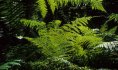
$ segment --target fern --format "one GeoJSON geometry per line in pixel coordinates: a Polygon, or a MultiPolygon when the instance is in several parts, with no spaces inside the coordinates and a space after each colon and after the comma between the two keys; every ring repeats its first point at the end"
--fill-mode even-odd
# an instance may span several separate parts
{"type": "Polygon", "coordinates": [[[33,20],[22,19],[20,22],[22,22],[20,23],[27,27],[29,27],[33,29],[33,28],[37,28],[35,29],[38,30],[40,29],[40,30],[45,28],[45,23],[43,22],[41,22],[33,20]]]}
{"type": "MultiPolygon", "coordinates": [[[[87,52],[91,50],[96,46],[102,42],[102,41],[101,37],[98,37],[97,34],[95,34],[88,26],[87,28],[88,21],[93,17],[82,17],[84,18],[79,18],[74,21],[72,21],[72,24],[69,23],[62,26],[60,26],[61,22],[60,20],[54,20],[53,22],[49,22],[46,27],[48,27],[43,29],[39,30],[41,29],[38,30],[39,36],[40,37],[33,38],[27,37],[23,37],[39,48],[41,53],[42,53],[45,58],[58,57],[60,57],[64,59],[66,58],[68,59],[67,61],[69,60],[73,62],[78,62],[78,64],[82,65],[86,65],[88,58],[87,52]]],[[[33,21],[31,20],[30,19],[30,23],[25,22],[24,24],[28,26],[33,26],[33,27],[39,24],[37,22],[36,25],[32,25],[33,21]]],[[[39,26],[36,27],[39,28],[39,26]]],[[[38,65],[39,67],[41,66],[39,65],[38,65]]],[[[37,63],[36,66],[37,68],[37,63]]]]}
{"type": "Polygon", "coordinates": [[[42,30],[44,31],[43,34],[41,30],[39,33],[40,33],[40,37],[38,38],[25,38],[27,39],[39,47],[42,48],[42,52],[44,55],[49,57],[54,56],[59,56],[66,55],[64,53],[64,49],[61,49],[64,47],[69,45],[71,44],[67,41],[65,36],[62,35],[64,34],[63,30],[59,29],[51,29],[49,30],[42,30]]]}
{"type": "Polygon", "coordinates": [[[114,21],[118,23],[118,14],[112,13],[113,14],[109,15],[109,20],[108,21],[114,20],[114,21]]]}
{"type": "Polygon", "coordinates": [[[48,0],[48,2],[52,11],[53,15],[55,11],[55,10],[57,6],[57,2],[56,4],[55,0],[48,0]]]}
{"type": "Polygon", "coordinates": [[[102,31],[102,33],[107,31],[108,29],[108,27],[107,23],[105,23],[101,26],[100,31],[101,33],[102,31]]]}
{"type": "Polygon", "coordinates": [[[90,20],[92,17],[82,17],[82,18],[77,18],[75,21],[72,21],[72,24],[66,24],[64,26],[62,26],[63,29],[67,31],[72,32],[72,33],[78,33],[78,34],[81,34],[81,33],[86,33],[86,32],[88,33],[92,33],[91,30],[87,27],[87,24],[88,24],[88,20],[90,20]],[[86,32],[83,32],[83,31],[86,31],[86,32]],[[89,32],[87,32],[87,31],[89,31],[89,32]],[[88,30],[86,31],[86,30],[88,30]],[[84,29],[85,29],[85,30],[84,29]]]}
{"type": "Polygon", "coordinates": [[[74,24],[74,23],[80,25],[85,25],[85,27],[88,23],[88,21],[93,17],[84,17],[80,18],[76,18],[76,20],[71,22],[74,24]]]}
{"type": "MultiPolygon", "coordinates": [[[[15,60],[13,61],[7,62],[1,65],[0,66],[0,70],[5,70],[14,69],[12,67],[16,66],[21,66],[21,63],[24,61],[20,60],[15,60]]],[[[17,68],[18,68],[19,67],[17,67],[17,68]]]]}
{"type": "MultiPolygon", "coordinates": [[[[63,58],[59,57],[50,57],[52,58],[48,58],[43,61],[38,60],[40,61],[31,62],[31,66],[33,67],[33,70],[40,70],[38,69],[43,70],[77,70],[80,68],[78,66],[74,64],[63,58]]],[[[83,67],[83,69],[84,69],[84,68],[83,67]]]]}
{"type": "Polygon", "coordinates": [[[117,40],[117,35],[115,34],[117,30],[118,27],[116,26],[110,29],[108,29],[108,25],[105,21],[105,25],[104,23],[100,29],[99,35],[100,33],[100,35],[103,39],[105,41],[110,42],[108,41],[113,41],[117,40]]]}
{"type": "Polygon", "coordinates": [[[116,26],[112,28],[108,31],[108,34],[115,34],[115,32],[116,32],[118,27],[116,26]]]}
{"type": "Polygon", "coordinates": [[[58,29],[61,24],[61,21],[59,20],[53,20],[53,21],[48,23],[47,28],[53,28],[58,29]]]}
{"type": "Polygon", "coordinates": [[[109,42],[103,42],[103,44],[101,44],[95,47],[96,48],[104,48],[111,51],[118,50],[118,41],[113,41],[109,42]]]}
{"type": "MultiPolygon", "coordinates": [[[[102,4],[102,1],[104,0],[47,0],[48,3],[53,14],[54,14],[56,8],[57,10],[59,7],[63,7],[68,5],[69,3],[73,5],[71,6],[77,6],[83,4],[91,6],[93,10],[94,9],[95,9],[106,12],[102,4]],[[91,5],[89,5],[89,4],[90,4],[91,5]]],[[[48,10],[46,3],[46,1],[44,0],[38,0],[37,3],[38,3],[38,7],[40,11],[43,18],[45,18],[46,14],[47,14],[48,10]]]]}
{"type": "Polygon", "coordinates": [[[103,6],[102,3],[103,0],[91,0],[91,5],[92,9],[95,9],[100,10],[106,12],[106,11],[103,6]]]}
{"type": "Polygon", "coordinates": [[[45,18],[45,17],[47,13],[47,8],[45,0],[39,0],[37,1],[38,7],[39,9],[43,18],[45,18]]]}

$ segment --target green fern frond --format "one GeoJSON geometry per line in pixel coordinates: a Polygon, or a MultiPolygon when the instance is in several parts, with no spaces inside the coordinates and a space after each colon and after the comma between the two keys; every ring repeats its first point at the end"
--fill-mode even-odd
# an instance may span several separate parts
{"type": "Polygon", "coordinates": [[[58,29],[61,23],[61,21],[59,20],[54,20],[51,22],[49,22],[47,26],[49,27],[47,28],[55,28],[56,29],[57,27],[58,29]]]}
{"type": "Polygon", "coordinates": [[[118,27],[116,26],[112,28],[108,31],[108,34],[115,34],[115,32],[116,32],[118,27]]]}
{"type": "Polygon", "coordinates": [[[103,0],[91,0],[91,5],[92,9],[95,9],[100,10],[104,12],[106,12],[106,11],[103,6],[102,3],[103,0]]]}
{"type": "MultiPolygon", "coordinates": [[[[80,4],[84,1],[82,0],[74,0],[74,4],[77,5],[82,5],[80,4]]],[[[73,0],[71,0],[71,1],[72,1],[73,0]]]]}
{"type": "Polygon", "coordinates": [[[57,3],[58,7],[62,7],[67,5],[69,1],[70,0],[55,0],[57,3]]]}
{"type": "Polygon", "coordinates": [[[55,11],[55,10],[57,7],[57,2],[56,4],[55,0],[48,0],[48,2],[52,11],[53,15],[55,11]]]}
{"type": "Polygon", "coordinates": [[[75,26],[71,24],[65,24],[67,25],[63,26],[64,30],[69,30],[70,31],[74,33],[80,33],[79,29],[75,26]],[[66,28],[67,26],[67,29],[66,28]]]}
{"type": "Polygon", "coordinates": [[[24,61],[20,60],[13,60],[15,61],[10,61],[5,63],[1,65],[0,66],[0,70],[5,70],[14,69],[11,67],[16,66],[21,66],[21,63],[24,61]]]}
{"type": "Polygon", "coordinates": [[[107,21],[115,20],[113,21],[118,22],[118,14],[113,13],[109,16],[109,20],[107,21]]]}
{"type": "Polygon", "coordinates": [[[60,7],[65,6],[69,3],[70,3],[74,6],[81,5],[82,3],[88,5],[90,2],[90,4],[93,10],[94,9],[100,10],[105,12],[106,12],[106,11],[103,6],[102,3],[103,0],[57,0],[58,5],[62,6],[60,7]]]}
{"type": "Polygon", "coordinates": [[[64,32],[56,29],[57,30],[53,29],[49,29],[51,30],[46,30],[48,31],[44,30],[46,32],[42,35],[39,36],[41,37],[35,38],[27,38],[26,36],[27,41],[28,40],[39,47],[40,48],[42,48],[42,52],[44,55],[49,57],[54,56],[60,56],[65,55],[64,52],[64,47],[71,45],[70,44],[66,39],[65,35],[64,37],[64,32]]]}
{"type": "Polygon", "coordinates": [[[81,45],[82,47],[88,49],[88,48],[92,48],[96,46],[102,42],[102,38],[94,36],[79,36],[75,39],[74,43],[75,41],[75,44],[81,45]]]}
{"type": "Polygon", "coordinates": [[[91,31],[93,30],[88,27],[83,26],[79,26],[79,29],[83,35],[92,36],[92,35],[95,36],[94,31],[91,31]]]}
{"type": "Polygon", "coordinates": [[[100,31],[101,33],[102,31],[102,33],[107,31],[108,29],[108,25],[109,24],[105,23],[101,26],[100,31]]]}
{"type": "Polygon", "coordinates": [[[76,20],[71,22],[74,24],[77,24],[81,26],[82,25],[86,26],[88,23],[88,21],[93,17],[84,17],[80,18],[76,18],[76,20]]]}
{"type": "MultiPolygon", "coordinates": [[[[102,3],[103,0],[47,0],[47,4],[48,3],[53,14],[54,14],[56,8],[57,10],[59,7],[63,7],[69,5],[67,4],[71,4],[73,6],[77,6],[83,4],[87,5],[92,7],[92,9],[95,9],[106,12],[106,11],[103,6],[102,3]]],[[[46,15],[48,11],[47,5],[45,0],[38,0],[37,3],[38,3],[38,7],[40,11],[43,18],[45,18],[46,15]]]]}
{"type": "Polygon", "coordinates": [[[37,1],[38,7],[39,9],[43,18],[45,18],[46,15],[48,11],[47,12],[47,8],[45,0],[39,0],[37,1]]]}
{"type": "Polygon", "coordinates": [[[20,22],[25,26],[28,27],[33,28],[31,29],[36,28],[38,31],[40,29],[44,29],[45,27],[45,23],[43,22],[41,22],[33,20],[22,19],[20,22]]]}
{"type": "Polygon", "coordinates": [[[76,33],[80,34],[89,35],[89,34],[93,34],[92,30],[87,27],[88,21],[89,20],[93,17],[81,17],[83,18],[78,18],[74,21],[72,21],[72,24],[66,24],[63,26],[62,27],[63,29],[69,32],[73,33],[77,34],[76,33]]]}

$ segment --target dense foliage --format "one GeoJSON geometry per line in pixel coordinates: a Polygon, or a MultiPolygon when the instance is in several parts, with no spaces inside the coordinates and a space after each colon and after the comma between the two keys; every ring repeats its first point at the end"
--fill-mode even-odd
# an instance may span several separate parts
{"type": "Polygon", "coordinates": [[[117,1],[105,0],[32,0],[1,0],[0,9],[1,10],[0,15],[0,69],[3,70],[9,70],[7,69],[14,70],[86,70],[93,69],[91,70],[98,69],[118,69],[117,64],[118,66],[118,15],[118,11],[113,9],[112,7],[117,8],[116,4],[118,3],[117,1]]]}

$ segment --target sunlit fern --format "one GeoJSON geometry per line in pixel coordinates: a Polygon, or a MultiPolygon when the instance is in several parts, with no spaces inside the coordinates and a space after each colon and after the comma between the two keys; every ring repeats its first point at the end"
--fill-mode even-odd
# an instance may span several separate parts
{"type": "Polygon", "coordinates": [[[45,28],[45,23],[43,22],[38,21],[34,20],[21,19],[20,21],[22,25],[23,24],[25,26],[30,28],[32,29],[36,28],[34,29],[39,30],[40,28],[40,30],[45,28]]]}
{"type": "Polygon", "coordinates": [[[104,48],[108,50],[112,51],[116,50],[114,51],[118,51],[118,41],[112,41],[110,42],[103,42],[103,44],[101,44],[95,47],[96,48],[104,48]]]}
{"type": "Polygon", "coordinates": [[[76,20],[72,21],[72,24],[69,23],[64,25],[64,26],[61,27],[66,31],[73,33],[84,34],[84,35],[93,34],[93,31],[89,28],[87,27],[88,21],[93,17],[84,17],[80,18],[76,18],[76,20]]]}
{"type": "Polygon", "coordinates": [[[74,6],[77,6],[83,4],[88,5],[93,9],[101,10],[102,11],[106,12],[102,4],[102,1],[104,0],[38,0],[37,3],[38,4],[38,8],[40,11],[43,18],[45,18],[46,15],[48,11],[47,4],[45,3],[48,3],[50,7],[53,14],[54,14],[55,10],[59,8],[60,7],[67,6],[69,2],[70,3],[74,6]]]}

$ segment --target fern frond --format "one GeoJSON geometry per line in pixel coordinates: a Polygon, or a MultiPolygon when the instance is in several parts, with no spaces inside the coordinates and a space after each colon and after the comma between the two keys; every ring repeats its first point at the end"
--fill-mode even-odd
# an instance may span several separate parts
{"type": "Polygon", "coordinates": [[[52,11],[53,15],[55,11],[55,10],[57,7],[57,2],[56,4],[55,0],[48,0],[48,2],[52,11]]]}
{"type": "Polygon", "coordinates": [[[115,32],[116,32],[118,27],[116,26],[112,28],[108,31],[108,34],[115,34],[115,32]]]}
{"type": "Polygon", "coordinates": [[[110,42],[103,42],[103,44],[101,44],[95,47],[96,48],[105,48],[105,49],[113,51],[113,50],[117,50],[118,46],[118,41],[112,41],[110,42]]]}
{"type": "Polygon", "coordinates": [[[58,7],[62,7],[67,5],[69,1],[70,0],[55,0],[57,3],[58,7]]]}
{"type": "Polygon", "coordinates": [[[79,29],[75,26],[70,24],[66,24],[64,28],[64,26],[63,27],[65,30],[70,30],[68,29],[72,30],[71,32],[76,33],[80,33],[79,29]],[[67,26],[69,28],[67,29],[65,29],[67,26]]]}
{"type": "Polygon", "coordinates": [[[49,27],[47,28],[55,28],[56,29],[57,27],[58,29],[61,23],[61,21],[59,20],[54,20],[51,22],[49,22],[47,26],[49,27]]]}
{"type": "Polygon", "coordinates": [[[39,0],[37,1],[38,7],[39,9],[43,18],[45,18],[46,15],[48,11],[47,12],[47,8],[45,0],[39,0]]]}
{"type": "Polygon", "coordinates": [[[92,9],[95,9],[100,10],[104,12],[106,12],[106,11],[103,6],[102,3],[103,0],[91,0],[91,3],[90,1],[92,9]]]}
{"type": "Polygon", "coordinates": [[[48,1],[42,0],[38,0],[37,3],[38,3],[38,7],[40,11],[43,18],[45,18],[46,14],[47,14],[48,10],[46,2],[48,3],[53,14],[54,14],[56,8],[57,10],[59,7],[63,7],[69,5],[67,4],[71,4],[73,6],[77,6],[83,4],[86,6],[87,5],[92,7],[92,9],[95,9],[106,12],[102,4],[102,1],[104,0],[46,0],[48,1]]]}
{"type": "Polygon", "coordinates": [[[74,24],[77,24],[81,26],[82,25],[86,26],[88,23],[88,21],[93,17],[84,17],[80,18],[76,18],[76,20],[71,22],[74,24]]]}
{"type": "Polygon", "coordinates": [[[64,52],[65,54],[64,49],[64,47],[71,45],[70,44],[67,40],[65,36],[64,37],[64,32],[56,29],[57,30],[53,29],[49,29],[51,30],[46,30],[48,31],[44,30],[45,33],[43,35],[39,35],[41,36],[37,38],[27,38],[26,36],[27,41],[28,40],[39,47],[40,48],[42,48],[42,52],[44,55],[49,57],[54,56],[60,56],[65,55],[64,52]]]}
{"type": "Polygon", "coordinates": [[[81,45],[82,47],[87,49],[88,48],[92,48],[96,46],[102,42],[102,39],[100,37],[92,36],[78,36],[75,41],[75,43],[81,45]]]}
{"type": "Polygon", "coordinates": [[[43,22],[41,22],[33,20],[22,19],[20,22],[25,26],[28,27],[33,28],[31,29],[36,28],[38,31],[40,29],[44,29],[45,27],[45,23],[43,22]]]}
{"type": "Polygon", "coordinates": [[[42,70],[48,70],[46,69],[55,70],[72,70],[85,69],[83,68],[80,67],[80,68],[76,65],[72,63],[66,59],[61,57],[50,57],[52,58],[48,58],[42,61],[40,60],[33,62],[30,63],[32,67],[33,70],[37,70],[35,69],[42,70]]]}
{"type": "Polygon", "coordinates": [[[107,31],[108,29],[108,27],[107,23],[105,23],[101,26],[100,31],[101,33],[102,31],[102,33],[107,31]]]}
{"type": "Polygon", "coordinates": [[[14,69],[11,67],[16,66],[21,66],[21,63],[24,61],[20,60],[13,60],[15,61],[10,61],[5,63],[1,65],[0,66],[0,70],[5,70],[14,69]]]}
{"type": "Polygon", "coordinates": [[[113,14],[109,15],[109,20],[107,21],[115,20],[113,21],[118,22],[118,14],[112,13],[113,14]]]}
{"type": "Polygon", "coordinates": [[[91,31],[93,30],[88,27],[82,26],[80,26],[78,27],[80,31],[82,34],[82,35],[93,36],[91,35],[95,36],[94,31],[91,31]]]}
{"type": "Polygon", "coordinates": [[[63,29],[69,32],[73,33],[77,34],[76,33],[80,34],[89,35],[89,34],[93,34],[92,30],[87,27],[88,21],[89,20],[93,17],[81,17],[83,18],[78,18],[74,21],[72,21],[72,24],[66,24],[63,26],[62,27],[63,29]]]}

